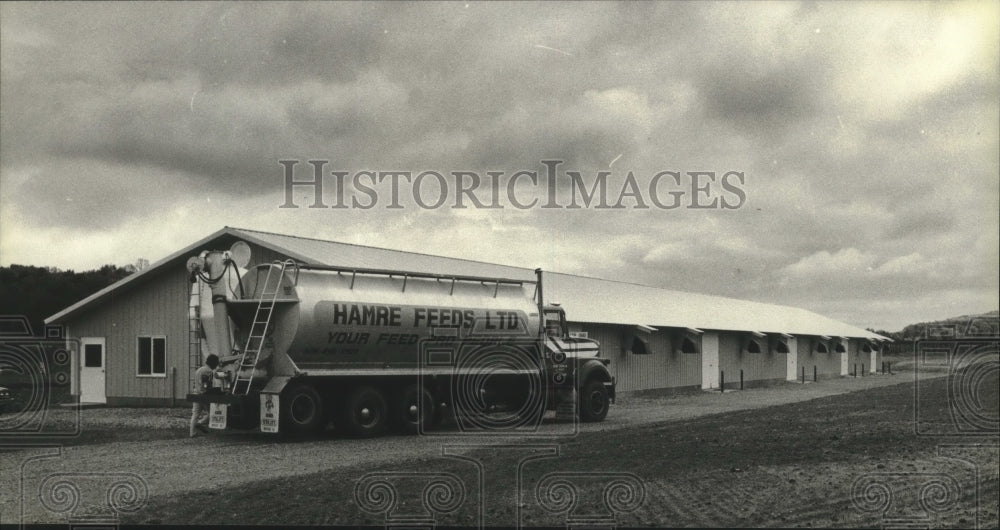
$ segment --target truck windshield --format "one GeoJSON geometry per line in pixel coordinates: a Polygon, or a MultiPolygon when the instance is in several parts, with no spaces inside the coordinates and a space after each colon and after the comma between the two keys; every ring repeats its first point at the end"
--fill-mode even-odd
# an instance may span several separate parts
{"type": "Polygon", "coordinates": [[[545,329],[546,335],[553,337],[563,337],[561,312],[557,311],[545,311],[545,329]]]}

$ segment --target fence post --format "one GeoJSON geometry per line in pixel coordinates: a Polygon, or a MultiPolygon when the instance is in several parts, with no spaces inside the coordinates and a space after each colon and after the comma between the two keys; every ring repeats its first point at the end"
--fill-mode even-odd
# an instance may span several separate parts
{"type": "Polygon", "coordinates": [[[740,371],[740,390],[743,390],[744,386],[744,372],[742,368],[740,371]]]}
{"type": "Polygon", "coordinates": [[[724,371],[720,371],[720,393],[724,393],[724,386],[725,382],[724,375],[724,371]]]}
{"type": "Polygon", "coordinates": [[[861,368],[861,377],[864,377],[865,371],[865,365],[866,364],[862,363],[861,368]]]}
{"type": "Polygon", "coordinates": [[[852,377],[857,377],[857,365],[856,363],[852,365],[852,377]]]}
{"type": "Polygon", "coordinates": [[[806,383],[805,382],[805,368],[804,365],[801,369],[801,376],[802,384],[806,383]]]}
{"type": "Polygon", "coordinates": [[[891,362],[887,362],[888,367],[889,375],[893,375],[891,369],[891,362]]]}
{"type": "Polygon", "coordinates": [[[813,381],[815,384],[818,380],[817,379],[817,368],[815,364],[814,366],[814,376],[813,381]]]}

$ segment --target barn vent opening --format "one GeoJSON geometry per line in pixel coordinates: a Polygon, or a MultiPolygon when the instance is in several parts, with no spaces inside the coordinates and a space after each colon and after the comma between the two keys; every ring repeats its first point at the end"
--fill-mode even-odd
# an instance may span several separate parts
{"type": "Polygon", "coordinates": [[[695,354],[699,353],[698,349],[695,343],[688,337],[684,337],[681,344],[681,353],[695,354]]]}
{"type": "Polygon", "coordinates": [[[835,348],[836,353],[844,353],[846,350],[845,346],[841,343],[836,343],[835,348]]]}
{"type": "Polygon", "coordinates": [[[650,354],[652,350],[649,346],[648,341],[644,338],[634,334],[630,350],[633,354],[642,355],[650,354]]]}
{"type": "Polygon", "coordinates": [[[777,340],[775,346],[775,351],[778,353],[784,353],[786,354],[790,352],[789,348],[786,342],[782,340],[777,340]]]}
{"type": "Polygon", "coordinates": [[[762,352],[760,344],[755,340],[750,340],[745,348],[748,353],[760,353],[762,352]]]}
{"type": "Polygon", "coordinates": [[[828,349],[825,343],[818,343],[816,346],[816,352],[819,353],[828,353],[828,349]]]}
{"type": "Polygon", "coordinates": [[[862,347],[862,352],[867,353],[871,353],[872,349],[869,343],[863,343],[861,349],[862,347]]]}

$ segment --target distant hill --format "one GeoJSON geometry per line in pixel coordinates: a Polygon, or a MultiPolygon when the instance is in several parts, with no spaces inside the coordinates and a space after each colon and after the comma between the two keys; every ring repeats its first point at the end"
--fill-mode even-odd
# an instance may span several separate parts
{"type": "Polygon", "coordinates": [[[895,332],[878,331],[870,330],[879,334],[890,337],[894,340],[913,340],[921,338],[962,338],[980,336],[1000,336],[1000,311],[995,311],[979,314],[958,316],[936,321],[916,323],[905,326],[902,330],[895,332]]]}
{"type": "Polygon", "coordinates": [[[41,267],[12,264],[8,267],[0,267],[0,315],[28,316],[34,334],[39,337],[44,331],[44,319],[103,288],[135,272],[137,268],[131,264],[121,267],[113,265],[104,265],[100,269],[78,272],[71,270],[62,270],[52,267],[41,267]]]}

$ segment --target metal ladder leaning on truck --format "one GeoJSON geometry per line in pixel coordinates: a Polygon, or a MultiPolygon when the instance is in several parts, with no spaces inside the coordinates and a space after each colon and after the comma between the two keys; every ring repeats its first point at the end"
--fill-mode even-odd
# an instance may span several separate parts
{"type": "Polygon", "coordinates": [[[192,357],[216,353],[220,358],[212,392],[188,395],[188,400],[210,404],[212,428],[259,429],[263,432],[297,435],[322,432],[332,420],[335,428],[355,437],[377,436],[389,430],[416,434],[437,424],[447,412],[463,418],[491,418],[488,425],[514,427],[540,421],[546,410],[569,410],[584,422],[603,421],[615,397],[615,383],[596,341],[568,336],[565,311],[557,305],[544,305],[541,269],[532,280],[309,265],[286,259],[244,270],[250,260],[250,245],[238,241],[228,251],[209,250],[187,260],[192,285],[190,311],[192,357]]]}

